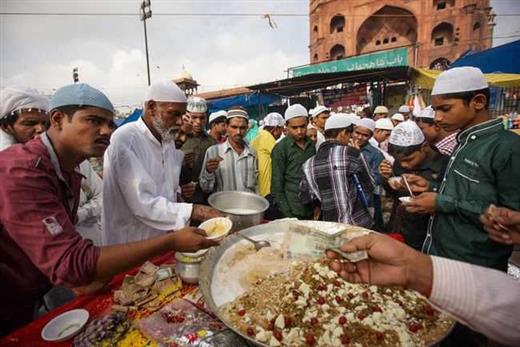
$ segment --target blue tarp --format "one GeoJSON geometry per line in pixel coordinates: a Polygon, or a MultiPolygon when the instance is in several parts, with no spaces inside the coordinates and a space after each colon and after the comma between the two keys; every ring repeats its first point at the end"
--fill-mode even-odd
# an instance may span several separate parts
{"type": "MultiPolygon", "coordinates": [[[[118,127],[128,123],[133,122],[138,120],[142,113],[142,109],[136,108],[130,115],[121,122],[121,124],[118,124],[118,127]]],[[[117,125],[117,122],[116,123],[117,125]]]]}
{"type": "Polygon", "coordinates": [[[452,67],[471,66],[480,68],[483,73],[495,73],[499,72],[504,73],[511,73],[520,74],[520,64],[518,64],[518,58],[520,54],[520,40],[518,40],[513,42],[499,46],[483,51],[474,53],[470,52],[464,55],[450,65],[452,67]]]}
{"type": "Polygon", "coordinates": [[[208,101],[208,113],[215,112],[221,110],[227,110],[233,106],[241,106],[245,108],[255,107],[261,105],[269,105],[276,102],[280,100],[280,96],[273,94],[257,92],[252,92],[252,93],[223,98],[208,101]]]}

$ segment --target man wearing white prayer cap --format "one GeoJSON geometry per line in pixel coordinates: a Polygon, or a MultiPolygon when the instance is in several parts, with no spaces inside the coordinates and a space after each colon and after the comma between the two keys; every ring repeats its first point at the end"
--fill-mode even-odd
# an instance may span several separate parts
{"type": "Polygon", "coordinates": [[[436,148],[441,154],[447,155],[451,155],[457,144],[456,137],[459,131],[456,131],[449,133],[439,126],[434,120],[435,112],[431,106],[428,106],[423,109],[415,120],[417,124],[422,131],[426,139],[426,141],[436,148]]]}
{"type": "Polygon", "coordinates": [[[409,195],[402,180],[387,180],[392,176],[401,176],[404,174],[415,174],[437,183],[441,181],[444,172],[448,162],[449,157],[442,155],[431,147],[426,141],[422,132],[415,122],[411,121],[405,121],[396,126],[392,131],[389,141],[389,152],[395,159],[393,166],[381,164],[380,170],[384,179],[388,182],[387,190],[388,194],[394,197],[394,203],[397,208],[393,212],[391,218],[392,222],[392,231],[402,233],[407,244],[416,249],[420,250],[424,241],[427,230],[429,215],[414,214],[406,212],[397,197],[409,195]]]}
{"type": "Polygon", "coordinates": [[[403,105],[399,107],[398,112],[403,115],[404,120],[409,120],[410,118],[411,111],[409,106],[405,105],[403,105]]]}
{"type": "Polygon", "coordinates": [[[45,131],[48,123],[49,100],[46,96],[42,95],[33,89],[20,89],[7,87],[0,90],[0,151],[16,143],[24,143],[45,131]]]}
{"type": "Polygon", "coordinates": [[[398,124],[406,120],[402,113],[394,113],[390,118],[395,128],[398,124]]]}
{"type": "Polygon", "coordinates": [[[437,78],[433,87],[431,101],[435,114],[435,122],[447,131],[461,130],[457,136],[458,145],[451,157],[451,161],[442,184],[424,186],[429,182],[411,177],[412,186],[419,191],[432,190],[419,195],[412,202],[409,207],[410,211],[434,214],[423,249],[430,254],[438,255],[504,271],[507,271],[508,261],[512,248],[508,242],[501,244],[481,236],[486,234],[477,217],[491,204],[507,207],[514,210],[520,210],[520,186],[517,181],[520,176],[520,137],[512,132],[505,130],[500,119],[492,119],[489,112],[489,87],[484,75],[478,68],[470,67],[451,68],[441,73],[437,78]]]}
{"type": "Polygon", "coordinates": [[[203,163],[205,154],[208,148],[220,142],[211,136],[206,132],[206,125],[208,121],[207,116],[207,103],[205,99],[195,96],[190,96],[187,101],[187,114],[190,118],[192,126],[192,132],[187,134],[186,140],[181,149],[185,156],[185,163],[191,170],[191,180],[196,187],[191,197],[185,197],[185,201],[200,204],[207,204],[207,195],[202,190],[199,183],[200,174],[203,168],[203,163]]]}
{"type": "Polygon", "coordinates": [[[226,125],[227,113],[224,109],[216,112],[211,113],[209,117],[209,135],[215,139],[217,143],[221,143],[225,141],[226,129],[226,125]]]}
{"type": "Polygon", "coordinates": [[[302,175],[302,165],[305,161],[316,153],[314,144],[306,135],[308,123],[307,110],[301,104],[295,104],[288,107],[285,112],[285,116],[287,135],[279,142],[275,146],[272,152],[272,173],[271,192],[273,196],[276,207],[280,212],[282,217],[294,217],[304,219],[312,218],[312,206],[301,203],[298,198],[298,189],[302,175]]]}
{"type": "Polygon", "coordinates": [[[325,126],[326,141],[319,148],[317,154],[306,161],[303,165],[304,175],[299,188],[300,193],[299,198],[305,203],[314,205],[314,219],[351,224],[368,228],[372,227],[373,221],[368,209],[368,198],[372,193],[375,186],[369,171],[369,167],[359,149],[351,146],[351,135],[353,131],[353,124],[350,118],[340,114],[335,114],[327,119],[325,126]]]}
{"type": "Polygon", "coordinates": [[[367,161],[371,170],[371,174],[374,178],[376,186],[373,195],[368,197],[369,206],[374,208],[374,226],[375,230],[382,230],[383,224],[380,196],[381,192],[381,185],[382,181],[379,172],[379,165],[384,160],[384,156],[376,147],[369,143],[369,141],[372,137],[375,131],[375,121],[369,118],[364,118],[357,121],[353,135],[354,139],[359,147],[363,155],[367,161]]]}
{"type": "Polygon", "coordinates": [[[113,134],[111,144],[105,154],[104,168],[103,205],[103,236],[102,240],[105,245],[145,240],[185,227],[190,219],[201,221],[220,215],[217,211],[205,206],[181,202],[179,198],[180,192],[179,182],[184,153],[175,148],[174,139],[182,124],[182,116],[186,113],[187,100],[183,91],[173,81],[161,81],[153,83],[146,91],[143,115],[135,122],[124,125],[113,134]]]}
{"type": "Polygon", "coordinates": [[[258,160],[259,175],[258,176],[258,193],[272,202],[271,190],[272,170],[272,163],[271,154],[273,149],[281,135],[285,124],[285,120],[281,114],[275,112],[271,112],[263,120],[264,125],[262,129],[251,143],[251,147],[256,151],[258,160]]]}
{"type": "Polygon", "coordinates": [[[375,123],[375,129],[373,137],[370,139],[369,143],[373,145],[375,148],[379,149],[384,156],[386,160],[393,164],[394,158],[388,154],[388,140],[390,136],[391,132],[394,127],[392,121],[387,118],[380,118],[375,123]]]}
{"type": "Polygon", "coordinates": [[[258,174],[258,165],[255,151],[251,148],[245,138],[248,128],[249,115],[245,108],[238,106],[234,106],[227,111],[227,138],[225,142],[209,147],[205,154],[202,168],[199,180],[200,187],[204,193],[209,194],[220,191],[242,191],[256,193],[258,174]]]}
{"type": "Polygon", "coordinates": [[[311,115],[311,122],[313,126],[317,129],[317,134],[316,149],[318,149],[321,144],[325,141],[324,130],[325,122],[330,116],[330,109],[324,106],[320,105],[313,109],[311,115]]]}
{"type": "Polygon", "coordinates": [[[378,119],[385,118],[388,116],[389,111],[387,107],[380,105],[375,108],[373,114],[374,115],[373,117],[374,121],[377,121],[378,119]]]}

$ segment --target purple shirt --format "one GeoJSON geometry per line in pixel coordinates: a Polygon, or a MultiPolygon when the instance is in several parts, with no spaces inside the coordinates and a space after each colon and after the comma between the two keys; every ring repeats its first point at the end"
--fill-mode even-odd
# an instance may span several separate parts
{"type": "Polygon", "coordinates": [[[89,240],[83,239],[74,227],[79,202],[81,174],[77,172],[66,174],[62,173],[57,156],[47,135],[43,135],[24,144],[14,145],[0,153],[0,296],[2,300],[0,307],[0,336],[5,333],[31,321],[35,303],[54,285],[64,285],[70,287],[85,285],[93,281],[100,250],[89,240]]]}

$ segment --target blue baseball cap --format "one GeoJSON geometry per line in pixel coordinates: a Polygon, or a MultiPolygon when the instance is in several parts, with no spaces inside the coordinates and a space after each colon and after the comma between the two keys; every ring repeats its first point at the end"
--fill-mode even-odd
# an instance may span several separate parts
{"type": "Polygon", "coordinates": [[[58,89],[55,93],[50,102],[50,110],[60,107],[67,106],[88,106],[97,107],[108,111],[112,113],[115,113],[113,105],[105,94],[85,83],[78,83],[65,86],[58,89]]]}

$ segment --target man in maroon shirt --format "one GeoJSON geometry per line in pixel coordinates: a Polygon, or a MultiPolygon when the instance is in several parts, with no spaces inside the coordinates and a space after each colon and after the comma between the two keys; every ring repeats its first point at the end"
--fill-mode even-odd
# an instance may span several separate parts
{"type": "MultiPolygon", "coordinates": [[[[110,136],[114,129],[112,104],[103,93],[85,84],[74,84],[59,89],[51,100],[50,126],[47,132],[27,143],[14,145],[0,153],[0,239],[0,297],[2,301],[0,308],[0,337],[32,320],[34,308],[41,297],[53,286],[93,288],[98,283],[107,282],[114,275],[136,266],[148,259],[171,250],[192,251],[212,246],[216,243],[206,239],[202,230],[195,228],[184,228],[153,239],[128,244],[103,247],[95,247],[90,240],[83,239],[74,227],[77,217],[81,176],[77,169],[79,164],[88,158],[101,156],[110,143],[110,136]]],[[[186,103],[174,103],[174,107],[185,111],[186,103]]]]}

